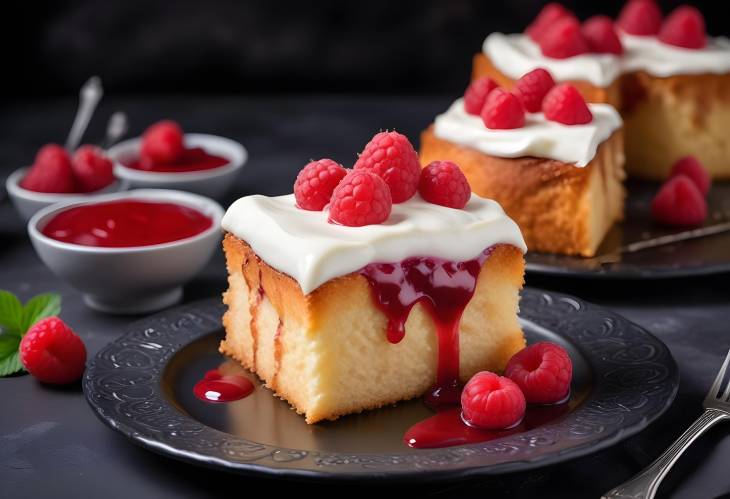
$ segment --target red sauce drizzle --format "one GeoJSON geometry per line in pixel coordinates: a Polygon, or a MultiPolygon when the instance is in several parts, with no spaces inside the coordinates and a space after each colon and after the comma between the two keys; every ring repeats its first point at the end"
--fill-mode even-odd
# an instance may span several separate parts
{"type": "Polygon", "coordinates": [[[84,246],[105,247],[129,247],[146,246],[171,242],[191,237],[203,232],[212,226],[212,219],[195,209],[174,203],[163,203],[134,200],[121,200],[76,206],[62,211],[56,215],[43,227],[42,232],[45,236],[60,241],[84,246]]]}
{"type": "Polygon", "coordinates": [[[201,147],[187,148],[176,161],[171,163],[155,163],[145,158],[140,158],[122,163],[129,168],[145,171],[163,173],[178,173],[202,171],[218,168],[227,165],[230,161],[226,158],[208,153],[201,147]]]}
{"type": "Polygon", "coordinates": [[[194,394],[201,400],[208,402],[217,403],[230,402],[244,398],[253,392],[254,386],[250,380],[242,376],[236,375],[222,375],[219,370],[215,369],[207,372],[204,376],[204,378],[196,383],[193,389],[194,394]]]}

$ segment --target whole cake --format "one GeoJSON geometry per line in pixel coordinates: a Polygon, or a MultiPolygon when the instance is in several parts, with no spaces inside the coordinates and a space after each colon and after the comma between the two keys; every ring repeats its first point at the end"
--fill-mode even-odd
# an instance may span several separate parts
{"type": "Polygon", "coordinates": [[[519,294],[523,281],[525,243],[517,226],[496,202],[473,195],[454,163],[440,162],[421,171],[415,151],[403,136],[394,132],[381,132],[368,145],[353,169],[348,171],[329,159],[312,162],[300,173],[292,195],[269,197],[255,195],[239,199],[229,208],[223,220],[229,287],[223,298],[228,307],[223,320],[227,334],[219,349],[256,373],[277,394],[313,423],[427,394],[432,401],[458,399],[458,386],[480,370],[502,371],[510,357],[526,345],[517,318],[519,294]]]}
{"type": "Polygon", "coordinates": [[[569,82],[577,87],[588,101],[611,104],[619,110],[624,119],[627,163],[629,175],[652,179],[665,179],[676,161],[686,155],[697,156],[715,178],[730,178],[730,137],[726,132],[730,124],[730,42],[727,38],[706,36],[702,13],[689,6],[681,6],[665,18],[654,0],[629,0],[615,24],[606,16],[596,16],[581,23],[574,15],[558,4],[548,4],[524,33],[514,34],[491,33],[485,40],[482,52],[474,56],[473,79],[488,76],[504,87],[511,88],[520,76],[538,67],[546,68],[558,82],[569,82]]]}

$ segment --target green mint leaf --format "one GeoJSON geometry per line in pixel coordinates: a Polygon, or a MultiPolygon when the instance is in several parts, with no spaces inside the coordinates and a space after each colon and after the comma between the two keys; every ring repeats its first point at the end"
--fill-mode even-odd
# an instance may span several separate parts
{"type": "Polygon", "coordinates": [[[41,319],[59,314],[61,310],[61,299],[60,295],[53,293],[47,293],[38,295],[30,299],[25,305],[23,313],[23,320],[21,326],[22,335],[33,325],[41,319]]]}
{"type": "Polygon", "coordinates": [[[0,326],[5,332],[19,337],[26,331],[22,329],[24,320],[24,314],[23,307],[17,297],[13,294],[4,290],[0,290],[0,326]]]}
{"type": "Polygon", "coordinates": [[[0,335],[0,377],[5,376],[24,370],[24,368],[20,360],[19,350],[20,336],[4,333],[0,335]]]}

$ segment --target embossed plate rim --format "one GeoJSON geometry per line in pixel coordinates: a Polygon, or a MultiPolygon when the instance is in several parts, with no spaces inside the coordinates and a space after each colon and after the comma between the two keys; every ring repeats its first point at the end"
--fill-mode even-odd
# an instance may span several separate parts
{"type": "Polygon", "coordinates": [[[204,300],[165,311],[131,324],[127,333],[102,349],[89,364],[82,382],[85,396],[96,415],[106,424],[144,448],[187,462],[245,474],[275,476],[297,479],[361,480],[371,478],[398,480],[443,480],[490,475],[536,468],[579,457],[609,447],[645,428],[668,409],[677,392],[679,373],[675,362],[665,344],[639,326],[610,311],[564,294],[526,288],[522,295],[521,318],[537,326],[559,334],[578,348],[591,366],[595,380],[594,388],[582,404],[564,418],[526,432],[483,443],[442,449],[427,449],[406,454],[326,453],[280,448],[243,439],[206,426],[177,409],[164,394],[160,383],[167,361],[188,344],[219,329],[222,306],[217,298],[204,300]],[[638,409],[631,409],[631,404],[643,403],[638,409]],[[479,459],[490,456],[491,465],[479,459]]]}

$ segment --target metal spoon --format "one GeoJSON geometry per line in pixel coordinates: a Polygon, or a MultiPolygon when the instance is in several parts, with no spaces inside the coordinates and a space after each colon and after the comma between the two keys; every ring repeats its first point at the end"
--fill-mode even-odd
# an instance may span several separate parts
{"type": "Polygon", "coordinates": [[[117,111],[111,115],[107,125],[105,138],[100,146],[104,149],[108,149],[122,138],[128,132],[128,120],[126,114],[120,111],[117,111]]]}
{"type": "Polygon", "coordinates": [[[72,152],[78,147],[84,134],[97,105],[103,96],[103,90],[101,80],[98,76],[93,76],[81,87],[79,106],[73,124],[66,141],[65,147],[67,151],[72,152]]]}

